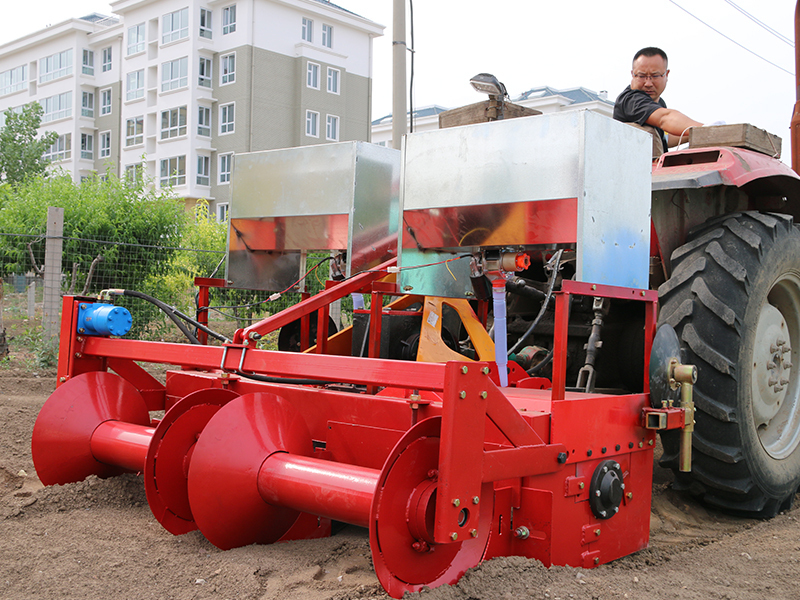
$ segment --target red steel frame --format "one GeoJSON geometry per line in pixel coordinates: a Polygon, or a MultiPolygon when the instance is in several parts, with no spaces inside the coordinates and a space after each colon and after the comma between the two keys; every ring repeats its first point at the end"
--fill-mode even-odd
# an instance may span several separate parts
{"type": "MultiPolygon", "coordinates": [[[[432,416],[441,418],[433,542],[444,545],[455,543],[458,533],[485,529],[491,511],[491,532],[483,557],[517,554],[536,558],[545,563],[591,567],[626,555],[647,546],[655,432],[644,427],[643,412],[649,403],[647,376],[642,394],[612,395],[579,393],[566,391],[566,351],[570,296],[585,295],[645,302],[645,365],[655,332],[657,292],[565,280],[556,300],[552,389],[499,388],[495,363],[421,363],[325,354],[326,331],[320,326],[316,353],[293,353],[259,350],[251,340],[317,311],[320,324],[326,322],[329,302],[355,291],[372,294],[369,356],[378,356],[383,293],[392,293],[395,286],[379,282],[388,263],[373,272],[360,274],[235,334],[234,343],[223,346],[175,344],[84,336],[76,333],[77,311],[82,299],[65,296],[58,372],[59,386],[84,372],[112,370],[139,389],[150,411],[166,408],[193,391],[222,387],[240,394],[269,391],[285,399],[302,414],[317,448],[313,457],[362,469],[379,469],[410,426],[432,416]],[[612,458],[623,470],[626,493],[618,514],[607,520],[597,519],[589,508],[589,482],[597,466],[612,458]],[[256,382],[236,373],[331,381],[368,387],[366,393],[333,391],[316,387],[256,382]],[[169,372],[164,386],[138,365],[139,361],[176,365],[181,369],[169,372]],[[487,483],[494,487],[494,506],[482,508],[478,502],[487,483]],[[524,528],[528,535],[514,535],[524,528]]],[[[103,457],[128,456],[123,467],[141,463],[141,448],[114,449],[115,426],[106,424],[96,443],[103,457]]],[[[281,489],[282,497],[294,498],[304,507],[309,502],[302,484],[289,479],[281,489]]],[[[353,492],[362,506],[352,520],[364,524],[364,490],[353,492]]],[[[199,303],[207,307],[208,287],[199,303]]],[[[324,487],[326,479],[321,476],[315,485],[324,487]]]]}

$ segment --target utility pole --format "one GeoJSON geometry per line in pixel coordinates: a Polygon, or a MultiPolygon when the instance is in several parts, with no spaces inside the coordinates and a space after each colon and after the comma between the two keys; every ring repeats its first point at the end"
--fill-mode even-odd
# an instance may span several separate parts
{"type": "Polygon", "coordinates": [[[393,91],[392,114],[392,144],[395,149],[400,149],[403,136],[407,133],[406,70],[406,57],[407,51],[405,17],[405,0],[393,0],[393,91]]]}

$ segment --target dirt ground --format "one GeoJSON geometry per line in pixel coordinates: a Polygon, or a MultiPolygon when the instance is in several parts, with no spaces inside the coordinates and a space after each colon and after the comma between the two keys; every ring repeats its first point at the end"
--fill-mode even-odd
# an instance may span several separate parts
{"type": "MultiPolygon", "coordinates": [[[[39,372],[13,363],[0,367],[0,598],[35,600],[181,599],[350,600],[387,598],[372,569],[367,532],[351,526],[327,539],[219,551],[196,532],[176,537],[164,530],[150,514],[141,478],[132,474],[107,480],[93,478],[80,483],[44,488],[36,476],[30,452],[30,439],[36,415],[55,385],[52,371],[39,372]]],[[[800,509],[794,508],[768,522],[734,518],[703,508],[690,499],[674,493],[669,486],[670,474],[656,468],[649,549],[592,570],[560,567],[548,569],[534,561],[517,558],[495,559],[472,570],[456,585],[409,595],[426,600],[465,599],[670,599],[780,600],[800,598],[800,509]]]]}

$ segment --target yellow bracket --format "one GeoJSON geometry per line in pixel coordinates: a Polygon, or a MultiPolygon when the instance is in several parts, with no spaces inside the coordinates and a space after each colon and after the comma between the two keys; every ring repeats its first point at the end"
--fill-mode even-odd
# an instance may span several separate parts
{"type": "Polygon", "coordinates": [[[417,360],[421,362],[435,362],[439,363],[454,360],[469,362],[469,359],[447,347],[441,335],[443,308],[445,303],[456,311],[465,327],[480,361],[494,361],[494,344],[467,300],[435,297],[425,297],[417,360]]]}

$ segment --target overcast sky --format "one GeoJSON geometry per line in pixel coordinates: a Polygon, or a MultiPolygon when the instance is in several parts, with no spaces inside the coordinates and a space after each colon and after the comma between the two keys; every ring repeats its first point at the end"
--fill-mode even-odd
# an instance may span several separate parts
{"type": "MultiPolygon", "coordinates": [[[[671,74],[664,98],[669,105],[702,122],[748,122],[784,137],[784,160],[788,154],[789,124],[795,100],[794,49],[738,11],[738,7],[793,41],[795,1],[783,0],[565,0],[558,2],[512,0],[502,3],[444,0],[416,0],[414,4],[415,64],[415,107],[437,104],[450,108],[481,100],[468,84],[470,77],[480,72],[493,72],[506,86],[511,98],[533,87],[544,85],[563,89],[581,86],[597,91],[606,90],[612,100],[630,83],[630,60],[637,49],[648,45],[660,46],[669,54],[671,74]],[[778,66],[762,60],[679,9],[680,5],[742,46],[778,66]]],[[[110,14],[110,5],[102,0],[3,0],[0,44],[64,20],[96,12],[110,14]]],[[[391,33],[392,0],[339,0],[337,4],[387,27],[384,36],[375,40],[373,75],[373,119],[391,113],[391,33]]]]}

